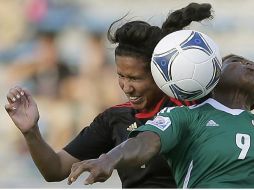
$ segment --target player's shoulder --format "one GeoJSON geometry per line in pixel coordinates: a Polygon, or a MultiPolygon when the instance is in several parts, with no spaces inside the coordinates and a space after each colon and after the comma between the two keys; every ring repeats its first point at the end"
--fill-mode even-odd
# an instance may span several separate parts
{"type": "Polygon", "coordinates": [[[162,109],[159,113],[162,114],[166,113],[169,114],[167,113],[174,114],[181,114],[179,115],[186,113],[194,114],[195,113],[200,111],[201,110],[207,109],[207,105],[209,105],[209,103],[205,101],[204,102],[197,104],[190,105],[186,105],[166,107],[162,109]]]}
{"type": "Polygon", "coordinates": [[[130,102],[124,102],[126,103],[118,104],[113,106],[108,108],[108,109],[105,110],[106,113],[111,113],[115,114],[128,113],[132,111],[133,109],[133,108],[130,102]]]}
{"type": "Polygon", "coordinates": [[[215,100],[211,98],[210,98],[206,100],[201,103],[190,106],[189,107],[190,110],[206,110],[217,108],[221,106],[218,106],[218,102],[215,100]]]}
{"type": "Polygon", "coordinates": [[[181,105],[183,106],[178,106],[166,107],[161,110],[160,111],[157,115],[165,115],[163,114],[167,115],[170,114],[170,115],[174,114],[172,115],[177,114],[183,114],[184,112],[188,112],[189,108],[189,106],[181,105]]]}
{"type": "Polygon", "coordinates": [[[124,104],[120,104],[115,106],[110,107],[106,109],[97,115],[95,119],[94,120],[99,122],[103,122],[110,123],[113,121],[129,120],[133,118],[133,110],[132,106],[129,105],[131,104],[125,103],[124,104]]]}

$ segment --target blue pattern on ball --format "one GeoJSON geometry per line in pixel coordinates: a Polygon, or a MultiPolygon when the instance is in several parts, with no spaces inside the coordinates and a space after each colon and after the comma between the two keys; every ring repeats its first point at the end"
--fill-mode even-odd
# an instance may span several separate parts
{"type": "Polygon", "coordinates": [[[180,45],[183,50],[190,49],[190,48],[194,49],[196,49],[194,48],[199,49],[206,53],[206,54],[210,55],[214,52],[212,50],[206,42],[205,40],[200,33],[196,32],[193,31],[189,37],[183,42],[180,45]]]}
{"type": "Polygon", "coordinates": [[[211,79],[207,85],[206,86],[206,90],[210,89],[212,87],[216,84],[218,83],[220,76],[221,72],[221,68],[219,60],[218,61],[217,57],[216,57],[212,59],[213,65],[213,75],[211,79]]]}
{"type": "Polygon", "coordinates": [[[182,100],[186,100],[186,99],[190,100],[194,100],[195,99],[202,94],[202,90],[190,91],[186,91],[177,86],[178,85],[173,84],[171,85],[169,85],[169,87],[173,93],[175,97],[176,98],[182,100]]]}
{"type": "Polygon", "coordinates": [[[171,64],[178,53],[179,52],[175,49],[173,49],[167,52],[162,54],[158,54],[153,56],[153,62],[160,72],[166,81],[172,80],[170,70],[171,72],[171,64]]]}

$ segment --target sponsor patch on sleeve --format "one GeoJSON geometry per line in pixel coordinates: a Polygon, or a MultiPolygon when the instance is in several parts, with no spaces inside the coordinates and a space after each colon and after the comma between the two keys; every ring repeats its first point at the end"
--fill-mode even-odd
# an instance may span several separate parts
{"type": "Polygon", "coordinates": [[[171,121],[169,117],[157,116],[152,120],[149,120],[145,123],[148,124],[152,125],[158,128],[163,131],[167,129],[171,124],[171,121]]]}

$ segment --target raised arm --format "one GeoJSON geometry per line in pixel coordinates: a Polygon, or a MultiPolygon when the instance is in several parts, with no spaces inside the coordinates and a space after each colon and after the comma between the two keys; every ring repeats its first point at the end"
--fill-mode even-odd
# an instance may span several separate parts
{"type": "Polygon", "coordinates": [[[45,142],[40,133],[38,125],[39,116],[39,112],[37,106],[30,93],[26,90],[19,87],[15,87],[10,89],[7,95],[8,104],[6,104],[5,108],[14,123],[23,135],[29,148],[32,157],[37,167],[43,176],[47,181],[59,181],[65,179],[69,175],[71,167],[73,163],[79,161],[79,160],[73,157],[63,150],[57,153],[45,142]]]}
{"type": "Polygon", "coordinates": [[[76,180],[84,171],[89,171],[90,174],[83,184],[92,184],[96,182],[103,182],[107,180],[111,175],[114,169],[122,167],[131,167],[140,166],[146,163],[154,156],[160,151],[160,147],[161,145],[159,136],[155,132],[147,132],[140,133],[135,137],[127,140],[116,147],[107,153],[102,155],[97,159],[86,160],[73,164],[71,171],[71,173],[68,178],[68,184],[70,184],[76,180]]]}

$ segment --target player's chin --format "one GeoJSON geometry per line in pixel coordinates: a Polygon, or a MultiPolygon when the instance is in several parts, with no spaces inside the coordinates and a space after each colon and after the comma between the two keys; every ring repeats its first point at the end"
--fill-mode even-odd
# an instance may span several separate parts
{"type": "Polygon", "coordinates": [[[145,109],[146,105],[145,101],[141,101],[143,102],[131,102],[132,106],[135,110],[140,110],[140,111],[145,109]]]}

